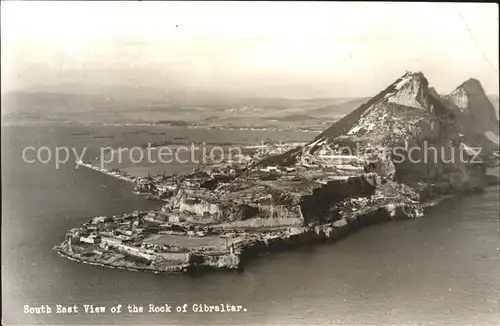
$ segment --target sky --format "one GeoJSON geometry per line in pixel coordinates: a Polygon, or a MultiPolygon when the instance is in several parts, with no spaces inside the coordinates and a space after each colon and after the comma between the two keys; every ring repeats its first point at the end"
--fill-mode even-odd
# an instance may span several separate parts
{"type": "Polygon", "coordinates": [[[462,82],[471,77],[479,79],[488,94],[498,94],[498,70],[499,46],[498,5],[485,3],[437,3],[257,2],[103,2],[44,2],[1,1],[2,63],[2,92],[14,90],[31,90],[46,87],[59,88],[77,92],[84,84],[103,89],[112,86],[200,89],[221,92],[237,92],[259,96],[302,98],[323,97],[349,97],[373,95],[407,71],[422,71],[440,93],[450,92],[462,82]]]}

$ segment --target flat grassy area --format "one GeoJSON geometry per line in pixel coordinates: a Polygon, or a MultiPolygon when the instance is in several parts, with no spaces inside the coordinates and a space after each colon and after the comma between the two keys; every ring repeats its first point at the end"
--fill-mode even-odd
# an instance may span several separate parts
{"type": "Polygon", "coordinates": [[[226,244],[225,239],[221,238],[217,236],[197,237],[193,236],[194,237],[174,235],[155,234],[150,236],[143,241],[146,243],[161,245],[170,245],[187,248],[194,249],[203,247],[208,248],[226,249],[226,244]]]}

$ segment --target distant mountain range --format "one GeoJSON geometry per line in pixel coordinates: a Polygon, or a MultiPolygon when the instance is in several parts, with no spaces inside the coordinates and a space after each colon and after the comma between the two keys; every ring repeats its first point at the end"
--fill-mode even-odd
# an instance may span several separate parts
{"type": "MultiPolygon", "coordinates": [[[[368,97],[350,98],[290,99],[286,98],[257,98],[239,97],[235,95],[197,91],[173,90],[168,92],[158,88],[117,88],[100,95],[82,90],[81,94],[47,92],[13,92],[2,95],[2,120],[6,123],[26,124],[63,123],[155,123],[159,121],[180,121],[190,124],[222,126],[271,127],[295,129],[305,126],[319,131],[325,129],[332,123],[344,116],[369,99],[368,97]]],[[[499,95],[492,95],[488,97],[493,104],[498,117],[499,95]]]]}

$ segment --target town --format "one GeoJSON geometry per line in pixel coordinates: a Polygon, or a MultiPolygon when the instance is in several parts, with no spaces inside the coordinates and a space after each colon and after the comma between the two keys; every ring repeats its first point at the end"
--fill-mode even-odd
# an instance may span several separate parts
{"type": "MultiPolygon", "coordinates": [[[[301,147],[299,143],[247,146],[243,155],[232,160],[217,164],[207,164],[186,175],[160,176],[141,178],[133,178],[118,171],[108,171],[83,162],[79,164],[135,184],[135,193],[166,202],[160,208],[146,212],[140,210],[125,214],[112,216],[99,216],[67,232],[64,242],[55,249],[61,254],[78,261],[112,267],[174,273],[196,268],[241,268],[245,256],[260,253],[267,250],[278,250],[294,243],[296,238],[312,238],[317,241],[341,236],[356,224],[357,212],[369,215],[390,203],[383,193],[374,194],[378,176],[369,170],[363,160],[357,156],[347,155],[337,145],[332,153],[324,151],[316,155],[307,155],[297,164],[288,166],[266,163],[268,159],[301,147]],[[323,192],[330,195],[331,199],[317,204],[316,192],[323,192]]],[[[412,215],[421,216],[420,208],[410,193],[401,196],[398,205],[412,215]]],[[[398,186],[394,183],[387,183],[387,191],[398,186]]],[[[395,215],[396,207],[389,206],[393,211],[387,216],[395,215]]],[[[305,149],[311,150],[317,143],[305,149]]]]}

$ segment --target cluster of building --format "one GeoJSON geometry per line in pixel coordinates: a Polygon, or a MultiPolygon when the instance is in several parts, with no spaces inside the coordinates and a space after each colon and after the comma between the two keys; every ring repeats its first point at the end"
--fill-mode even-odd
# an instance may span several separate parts
{"type": "Polygon", "coordinates": [[[304,232],[302,228],[305,224],[329,222],[330,218],[317,218],[313,216],[341,216],[360,209],[368,204],[369,199],[362,197],[343,200],[359,191],[357,183],[348,181],[366,174],[362,159],[342,153],[326,153],[310,150],[302,154],[303,159],[292,165],[273,164],[272,160],[265,163],[261,158],[295,148],[291,144],[281,145],[249,146],[243,158],[198,168],[186,175],[158,176],[135,179],[135,192],[166,201],[162,208],[146,212],[139,211],[116,216],[97,216],[77,229],[70,229],[60,250],[75,257],[109,265],[118,266],[122,261],[132,258],[137,260],[134,264],[157,270],[176,264],[190,264],[194,261],[200,261],[217,266],[222,264],[237,265],[232,255],[251,243],[273,243],[304,232]]]}
{"type": "MultiPolygon", "coordinates": [[[[162,230],[166,232],[176,228],[169,224],[160,224],[160,217],[165,215],[148,212],[137,211],[132,213],[115,216],[102,216],[96,217],[85,223],[79,228],[72,229],[67,232],[65,242],[62,249],[71,254],[92,255],[101,256],[105,254],[111,254],[117,256],[129,256],[141,259],[147,264],[154,263],[160,263],[167,260],[185,263],[189,262],[190,254],[178,247],[166,245],[158,245],[145,243],[143,240],[152,234],[156,234],[162,230]]],[[[177,228],[179,231],[183,228],[177,228]]]]}

